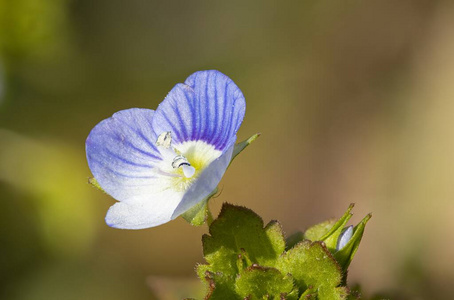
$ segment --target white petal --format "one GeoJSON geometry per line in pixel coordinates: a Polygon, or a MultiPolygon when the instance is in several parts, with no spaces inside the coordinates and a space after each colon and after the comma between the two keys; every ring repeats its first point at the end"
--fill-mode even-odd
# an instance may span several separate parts
{"type": "Polygon", "coordinates": [[[148,202],[135,203],[131,204],[123,202],[119,202],[109,208],[105,220],[108,225],[115,228],[126,229],[141,229],[153,227],[163,224],[171,220],[172,214],[180,202],[183,197],[183,193],[170,190],[150,196],[148,202]]]}

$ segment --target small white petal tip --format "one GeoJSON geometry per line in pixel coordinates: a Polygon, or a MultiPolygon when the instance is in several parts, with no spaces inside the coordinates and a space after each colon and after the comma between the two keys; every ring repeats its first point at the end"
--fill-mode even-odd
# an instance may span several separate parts
{"type": "Polygon", "coordinates": [[[342,232],[338,240],[337,249],[338,251],[345,247],[352,237],[353,233],[353,226],[349,226],[342,232]]]}

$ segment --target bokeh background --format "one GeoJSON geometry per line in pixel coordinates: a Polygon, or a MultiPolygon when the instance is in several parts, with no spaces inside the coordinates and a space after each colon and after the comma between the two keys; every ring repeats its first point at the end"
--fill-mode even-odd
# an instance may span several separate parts
{"type": "Polygon", "coordinates": [[[263,135],[234,162],[221,183],[222,194],[211,202],[215,215],[224,201],[247,206],[263,216],[264,220],[279,219],[288,235],[331,217],[339,217],[351,202],[356,202],[354,224],[371,211],[373,215],[349,274],[349,284],[361,282],[365,296],[383,292],[395,299],[448,299],[453,295],[454,268],[454,200],[454,4],[451,0],[310,1],[233,1],[67,0],[0,0],[0,298],[17,300],[40,299],[176,299],[200,295],[193,266],[202,261],[201,236],[207,229],[189,226],[181,218],[156,228],[138,231],[113,230],[104,224],[104,215],[114,200],[88,185],[87,178],[91,175],[85,160],[84,142],[92,127],[118,110],[134,107],[156,108],[171,88],[196,70],[218,69],[232,78],[242,90],[247,100],[247,114],[239,133],[239,140],[259,131],[263,135]]]}

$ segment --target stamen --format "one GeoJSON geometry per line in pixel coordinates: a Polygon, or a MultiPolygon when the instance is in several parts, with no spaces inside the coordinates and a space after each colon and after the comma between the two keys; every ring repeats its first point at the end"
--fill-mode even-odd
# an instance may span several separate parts
{"type": "MultiPolygon", "coordinates": [[[[176,149],[171,147],[172,138],[171,135],[171,131],[167,132],[160,134],[156,142],[157,147],[162,147],[166,149],[170,149],[173,154],[179,154],[174,157],[171,165],[175,169],[182,167],[183,174],[186,178],[190,178],[194,176],[196,169],[192,167],[187,158],[180,154],[180,152],[176,149]]],[[[179,177],[182,175],[174,175],[171,177],[179,177]]],[[[168,172],[162,172],[166,174],[168,172]]]]}
{"type": "Polygon", "coordinates": [[[163,147],[167,149],[170,148],[172,140],[171,133],[169,130],[168,132],[164,132],[161,134],[159,136],[156,142],[156,145],[159,146],[163,147]]]}
{"type": "Polygon", "coordinates": [[[181,155],[177,155],[174,159],[172,163],[172,167],[176,169],[177,168],[182,167],[183,173],[186,178],[190,178],[194,175],[195,171],[195,168],[190,165],[189,161],[185,157],[181,155]]]}
{"type": "Polygon", "coordinates": [[[178,168],[183,165],[190,166],[190,164],[188,160],[182,155],[178,155],[173,159],[172,166],[174,168],[178,168]]]}

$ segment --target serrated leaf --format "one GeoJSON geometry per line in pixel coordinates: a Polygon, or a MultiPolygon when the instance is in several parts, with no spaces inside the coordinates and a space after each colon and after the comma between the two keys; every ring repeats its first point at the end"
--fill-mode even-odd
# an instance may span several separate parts
{"type": "Polygon", "coordinates": [[[208,290],[206,295],[205,300],[243,300],[243,298],[238,295],[234,289],[234,284],[230,281],[232,279],[219,272],[217,273],[206,271],[205,270],[203,279],[207,282],[207,286],[208,290]]]}
{"type": "MultiPolygon", "coordinates": [[[[349,287],[349,294],[347,298],[347,300],[357,300],[361,299],[365,300],[367,298],[362,297],[362,289],[360,285],[358,284],[353,285],[355,286],[349,287]]],[[[384,297],[379,298],[382,299],[386,297],[384,297]]],[[[390,298],[388,297],[387,297],[388,299],[390,298]]]]}
{"type": "Polygon", "coordinates": [[[319,300],[343,299],[344,298],[336,298],[330,295],[335,295],[337,291],[334,291],[341,282],[343,274],[340,267],[330,252],[322,242],[317,242],[303,241],[288,251],[278,259],[277,269],[284,273],[290,273],[293,277],[298,287],[302,290],[312,287],[317,292],[319,300]]]}
{"type": "Polygon", "coordinates": [[[213,272],[221,272],[227,276],[231,276],[233,279],[239,271],[239,265],[243,258],[241,254],[232,249],[225,247],[219,247],[217,250],[211,253],[204,258],[209,262],[208,269],[213,272]]]}
{"type": "Polygon", "coordinates": [[[187,211],[181,215],[186,221],[195,226],[200,226],[204,224],[208,219],[212,218],[211,213],[208,206],[208,201],[218,192],[218,188],[214,188],[216,189],[202,201],[196,205],[191,208],[187,211]]]}
{"type": "Polygon", "coordinates": [[[224,204],[218,218],[211,223],[209,230],[209,235],[202,236],[203,248],[203,252],[208,265],[199,265],[197,270],[199,275],[202,279],[206,279],[206,272],[213,274],[213,294],[217,295],[219,289],[225,289],[224,285],[233,287],[238,274],[245,269],[255,264],[271,267],[275,265],[276,261],[279,256],[285,249],[285,243],[282,230],[280,225],[277,221],[272,221],[265,227],[261,218],[251,210],[243,207],[228,204],[224,204]],[[222,282],[218,284],[217,279],[222,277],[222,282]]]}
{"type": "Polygon", "coordinates": [[[299,231],[295,233],[286,238],[285,243],[286,241],[286,250],[288,250],[295,246],[297,244],[305,239],[305,238],[304,234],[300,231],[299,231]]]}
{"type": "MultiPolygon", "coordinates": [[[[246,254],[248,258],[251,262],[259,265],[272,267],[279,256],[285,249],[285,242],[281,227],[277,221],[270,222],[265,228],[261,218],[251,210],[243,207],[228,204],[224,204],[219,216],[211,225],[209,231],[210,235],[203,235],[203,250],[206,261],[213,265],[235,266],[239,255],[246,254]]],[[[238,273],[237,269],[233,267],[231,275],[238,273]]]]}
{"type": "MultiPolygon", "coordinates": [[[[198,266],[197,271],[200,277],[207,282],[209,289],[207,299],[282,299],[343,300],[348,296],[349,292],[345,285],[346,269],[358,247],[365,225],[371,216],[366,217],[361,223],[356,226],[352,237],[340,251],[329,249],[324,242],[304,240],[285,252],[285,243],[281,226],[278,222],[272,221],[265,228],[261,218],[249,209],[228,204],[224,204],[219,217],[211,224],[208,235],[203,235],[203,250],[207,264],[198,266]],[[293,278],[292,285],[281,276],[293,278]]],[[[337,222],[331,221],[318,224],[307,231],[305,237],[320,238],[327,241],[334,240],[332,247],[336,248],[339,237],[345,225],[351,217],[352,204],[345,214],[337,222]]],[[[294,243],[303,237],[301,233],[293,239],[294,243]]]]}
{"type": "MultiPolygon", "coordinates": [[[[266,235],[270,241],[273,246],[273,252],[276,254],[281,255],[285,250],[286,245],[283,230],[281,225],[278,221],[274,220],[273,220],[268,223],[264,229],[266,235]]],[[[273,264],[268,264],[271,265],[273,264]]]]}
{"type": "Polygon", "coordinates": [[[241,297],[253,300],[254,299],[282,299],[292,292],[293,288],[293,278],[289,275],[284,275],[278,270],[274,268],[270,268],[253,265],[242,271],[237,279],[235,283],[236,286],[235,290],[241,297]]]}

